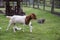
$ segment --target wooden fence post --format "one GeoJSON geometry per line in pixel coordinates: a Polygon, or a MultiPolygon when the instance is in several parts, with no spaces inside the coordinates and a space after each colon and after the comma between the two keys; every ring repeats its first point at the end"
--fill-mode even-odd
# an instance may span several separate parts
{"type": "Polygon", "coordinates": [[[29,8],[30,6],[30,0],[29,1],[29,8]]]}
{"type": "Polygon", "coordinates": [[[46,0],[43,0],[43,10],[45,10],[45,4],[46,0]]]}
{"type": "Polygon", "coordinates": [[[55,12],[54,11],[54,0],[52,0],[52,2],[51,13],[55,12]]]}
{"type": "Polygon", "coordinates": [[[38,0],[37,7],[39,9],[40,0],[38,0]]]}
{"type": "Polygon", "coordinates": [[[33,1],[33,9],[34,7],[34,0],[33,1]]]}
{"type": "Polygon", "coordinates": [[[27,0],[26,1],[26,8],[27,6],[27,0]]]}

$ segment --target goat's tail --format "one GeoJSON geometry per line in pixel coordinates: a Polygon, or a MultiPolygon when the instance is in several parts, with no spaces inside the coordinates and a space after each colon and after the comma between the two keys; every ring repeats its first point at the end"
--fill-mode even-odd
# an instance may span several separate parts
{"type": "Polygon", "coordinates": [[[13,17],[11,16],[6,16],[6,18],[11,19],[13,17]]]}

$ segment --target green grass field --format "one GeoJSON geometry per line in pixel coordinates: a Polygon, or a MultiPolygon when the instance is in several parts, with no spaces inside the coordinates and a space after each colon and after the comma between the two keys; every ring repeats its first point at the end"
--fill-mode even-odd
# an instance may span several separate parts
{"type": "MultiPolygon", "coordinates": [[[[16,32],[16,33],[13,32],[12,27],[12,25],[10,29],[8,29],[10,30],[6,32],[6,30],[8,23],[9,20],[2,14],[0,14],[0,27],[2,27],[2,29],[0,31],[0,40],[60,40],[60,17],[52,14],[48,12],[36,9],[31,8],[23,7],[23,11],[27,14],[34,13],[36,14],[38,19],[43,18],[45,18],[45,23],[43,24],[38,24],[36,20],[32,20],[33,30],[33,32],[31,34],[29,31],[29,27],[27,26],[23,27],[25,28],[25,32],[20,31],[22,30],[16,32]]],[[[20,27],[22,27],[22,25],[18,24],[16,24],[20,27]]]]}

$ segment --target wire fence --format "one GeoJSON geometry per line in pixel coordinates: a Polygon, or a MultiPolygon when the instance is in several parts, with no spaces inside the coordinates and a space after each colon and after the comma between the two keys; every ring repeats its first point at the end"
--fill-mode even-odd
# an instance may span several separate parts
{"type": "Polygon", "coordinates": [[[38,1],[34,0],[23,0],[23,2],[21,2],[22,5],[26,7],[31,7],[44,10],[54,13],[52,12],[56,13],[54,12],[60,13],[60,1],[48,0],[36,0],[38,1]]]}

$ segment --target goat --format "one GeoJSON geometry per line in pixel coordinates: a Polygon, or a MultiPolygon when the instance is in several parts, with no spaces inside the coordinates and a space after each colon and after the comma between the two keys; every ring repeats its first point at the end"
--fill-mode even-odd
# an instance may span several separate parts
{"type": "Polygon", "coordinates": [[[10,19],[9,24],[6,30],[8,30],[12,23],[13,25],[14,23],[13,31],[16,32],[15,27],[17,26],[14,24],[19,23],[20,23],[24,25],[29,25],[30,29],[30,32],[32,32],[32,25],[31,20],[34,19],[36,20],[37,19],[35,14],[33,13],[29,14],[31,15],[25,16],[27,15],[22,16],[18,15],[15,15],[11,17],[12,16],[5,16],[10,19]]]}

